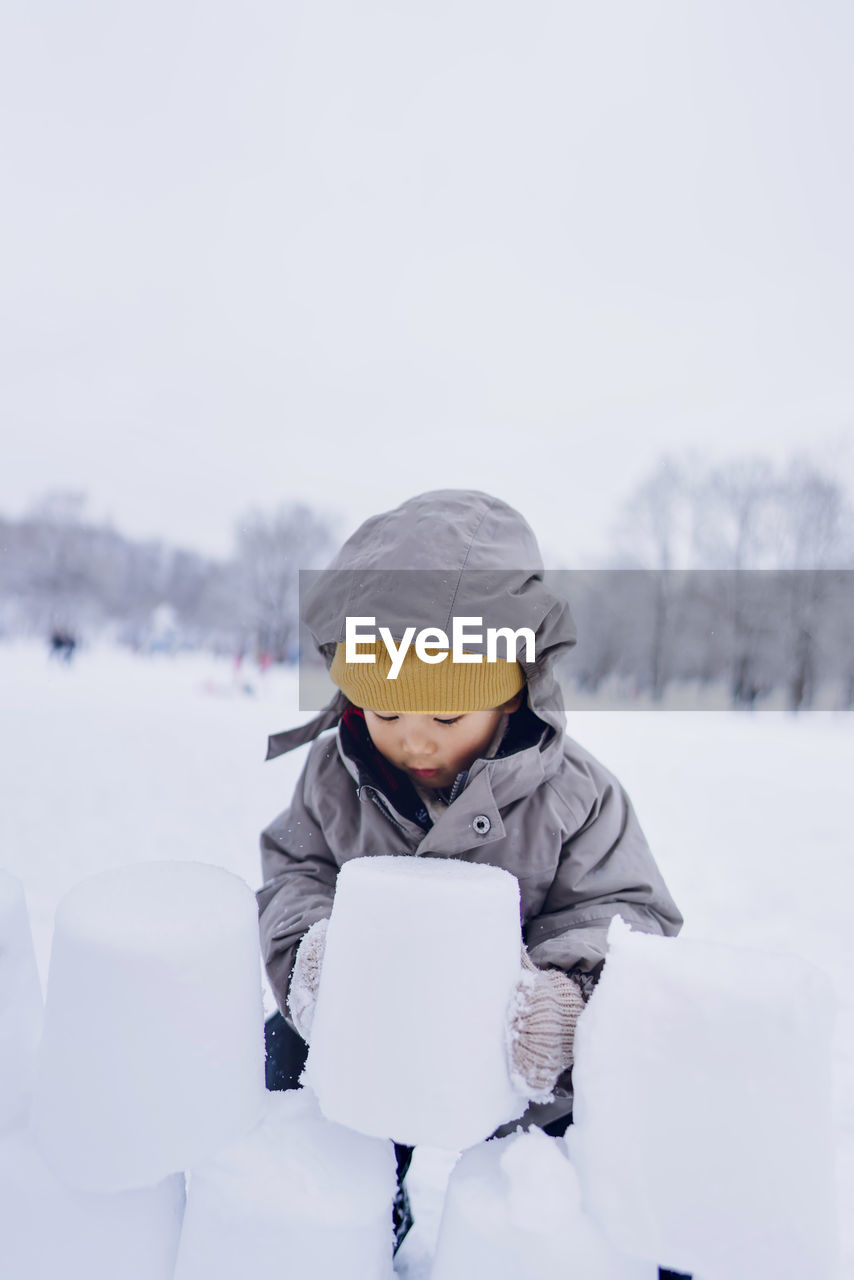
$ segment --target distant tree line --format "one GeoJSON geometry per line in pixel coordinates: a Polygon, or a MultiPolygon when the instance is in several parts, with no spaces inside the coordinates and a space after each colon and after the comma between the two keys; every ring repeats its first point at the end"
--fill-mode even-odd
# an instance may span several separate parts
{"type": "Polygon", "coordinates": [[[91,522],[85,516],[85,495],[60,491],[44,496],[21,519],[0,518],[0,639],[33,635],[46,639],[59,630],[83,642],[102,637],[141,650],[207,649],[219,653],[245,653],[276,662],[296,657],[298,570],[323,564],[332,549],[332,532],[327,522],[304,504],[284,505],[271,512],[251,511],[236,525],[233,556],[221,560],[154,541],[134,541],[108,525],[91,522]]]}
{"type": "Polygon", "coordinates": [[[820,687],[834,685],[833,705],[854,708],[854,518],[843,487],[806,458],[797,456],[778,468],[762,457],[740,458],[712,467],[695,457],[661,459],[630,496],[615,519],[611,551],[598,570],[570,573],[563,583],[579,626],[579,644],[563,665],[569,686],[590,693],[611,684],[661,703],[672,684],[723,685],[733,706],[753,706],[781,691],[792,710],[814,706],[820,687]]]}
{"type": "MultiPolygon", "coordinates": [[[[616,513],[608,553],[590,569],[567,566],[564,587],[579,625],[579,643],[563,664],[566,687],[603,698],[647,697],[660,704],[674,685],[723,686],[733,706],[755,706],[782,690],[791,709],[809,708],[823,686],[835,685],[835,704],[854,707],[854,517],[840,482],[802,456],[777,467],[763,457],[739,458],[714,466],[696,455],[661,458],[616,513]]],[[[303,504],[285,504],[271,511],[251,510],[237,523],[232,554],[220,560],[155,541],[137,541],[86,518],[83,494],[63,492],[45,495],[20,519],[0,519],[0,639],[60,632],[83,642],[101,637],[142,650],[195,648],[275,662],[295,660],[298,650],[298,575],[301,568],[323,568],[339,539],[329,520],[303,504]]]]}

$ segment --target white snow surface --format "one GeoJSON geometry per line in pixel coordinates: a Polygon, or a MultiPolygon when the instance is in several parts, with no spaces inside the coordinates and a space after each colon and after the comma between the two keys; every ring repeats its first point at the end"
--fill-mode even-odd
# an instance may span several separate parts
{"type": "Polygon", "coordinates": [[[676,937],[666,938],[631,931],[619,917],[610,924],[605,972],[579,1021],[575,1039],[574,1120],[566,1139],[582,1180],[585,1206],[624,1252],[713,1280],[748,1280],[759,1275],[781,1280],[828,1280],[833,1274],[836,1235],[830,1073],[830,1049],[834,1000],[824,972],[800,958],[676,937]]]}
{"type": "Polygon", "coordinates": [[[352,859],[340,870],[327,936],[305,1078],[317,1095],[325,1116],[363,1132],[407,1144],[462,1149],[488,1138],[499,1126],[521,1116],[528,1102],[511,1084],[506,1049],[506,1014],[522,967],[518,880],[503,869],[454,860],[378,856],[352,859]]]}
{"type": "Polygon", "coordinates": [[[262,996],[257,963],[257,907],[251,889],[238,877],[220,867],[180,860],[139,863],[107,869],[84,879],[62,899],[56,915],[42,1037],[35,1076],[32,1121],[43,1154],[55,1171],[77,1189],[104,1192],[146,1186],[207,1158],[259,1121],[264,1101],[262,996]]]}
{"type": "Polygon", "coordinates": [[[0,1135],[25,1117],[30,1101],[37,1046],[42,1030],[42,996],[23,884],[20,879],[0,870],[0,1135]]]}
{"type": "Polygon", "coordinates": [[[582,1208],[578,1179],[562,1141],[534,1129],[484,1143],[463,1153],[449,1180],[431,1280],[466,1280],[482,1276],[494,1280],[538,1280],[551,1276],[579,1277],[585,1280],[657,1280],[657,1266],[619,1253],[582,1208]]]}
{"type": "Polygon", "coordinates": [[[151,1187],[105,1194],[74,1190],[52,1172],[28,1129],[22,1125],[0,1136],[0,1275],[6,1280],[122,1280],[172,1280],[185,1204],[185,1177],[177,1173],[151,1187]]]}
{"type": "MultiPolygon", "coordinates": [[[[47,975],[54,911],[65,892],[88,874],[141,861],[198,859],[230,869],[254,887],[260,880],[258,833],[288,803],[307,748],[265,764],[266,734],[309,718],[298,713],[295,674],[274,670],[254,679],[255,696],[243,694],[228,662],[194,656],[144,658],[106,648],[80,651],[71,667],[50,664],[42,644],[0,644],[0,772],[5,784],[0,816],[0,865],[24,882],[42,981],[47,975]]],[[[587,712],[570,715],[568,731],[615,771],[631,796],[652,849],[686,921],[682,937],[801,956],[829,973],[839,1002],[833,1042],[834,1108],[841,1257],[838,1280],[854,1280],[854,999],[854,966],[850,922],[854,878],[849,817],[854,719],[845,713],[587,712]]],[[[396,1271],[407,1280],[427,1280],[447,1180],[456,1156],[424,1146],[417,1149],[408,1181],[417,1223],[397,1258],[396,1271]]]]}
{"type": "Polygon", "coordinates": [[[302,1089],[267,1095],[262,1122],[207,1163],[190,1171],[188,1200],[174,1280],[232,1280],[236,1276],[333,1276],[340,1280],[385,1280],[392,1275],[392,1231],[391,1208],[397,1184],[393,1143],[365,1136],[324,1119],[310,1090],[302,1089]]]}

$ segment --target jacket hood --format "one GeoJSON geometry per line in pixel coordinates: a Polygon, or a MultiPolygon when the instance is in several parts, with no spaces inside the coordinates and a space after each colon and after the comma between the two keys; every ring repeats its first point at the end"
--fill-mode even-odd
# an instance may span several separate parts
{"type": "MultiPolygon", "coordinates": [[[[535,661],[527,662],[522,637],[517,640],[516,657],[526,676],[529,708],[562,736],[566,724],[563,701],[554,673],[555,660],[576,643],[576,630],[568,602],[544,585],[542,556],[534,533],[521,515],[506,503],[481,491],[445,489],[419,494],[390,511],[369,518],[349,537],[326,570],[319,572],[301,600],[301,620],[329,667],[338,643],[344,641],[347,616],[375,617],[375,627],[387,626],[398,642],[407,626],[438,627],[450,634],[452,617],[481,617],[483,634],[490,627],[531,628],[535,635],[535,661]]],[[[313,722],[269,739],[268,759],[311,739],[336,723],[349,703],[340,691],[313,722]]],[[[485,647],[466,644],[468,650],[485,647]]]]}

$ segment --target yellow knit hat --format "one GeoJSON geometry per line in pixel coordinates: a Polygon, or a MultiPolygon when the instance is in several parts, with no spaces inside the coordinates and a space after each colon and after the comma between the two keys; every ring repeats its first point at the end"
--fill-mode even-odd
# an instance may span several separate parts
{"type": "MultiPolygon", "coordinates": [[[[374,654],[374,663],[347,663],[345,659],[345,643],[339,642],[330,667],[330,677],[354,705],[385,713],[460,714],[495,708],[512,698],[525,684],[525,676],[517,660],[473,663],[453,662],[451,652],[441,663],[425,663],[418,657],[413,646],[408,649],[396,679],[390,679],[391,658],[384,644],[358,644],[360,654],[374,654]]],[[[428,647],[428,652],[438,653],[442,650],[428,647]]]]}

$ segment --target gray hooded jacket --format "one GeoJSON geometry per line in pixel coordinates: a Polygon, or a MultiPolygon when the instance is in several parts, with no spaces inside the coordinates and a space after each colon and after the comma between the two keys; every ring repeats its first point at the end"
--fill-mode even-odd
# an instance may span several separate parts
{"type": "Polygon", "coordinates": [[[527,678],[527,705],[515,713],[495,758],[477,760],[456,779],[448,806],[432,823],[410,782],[373,748],[360,713],[340,692],[313,722],[269,739],[268,759],[315,738],[291,803],[260,835],[264,883],[258,894],[263,955],[276,1000],[283,1013],[296,949],[309,925],[330,914],[338,869],[350,858],[379,854],[451,857],[503,867],[519,879],[523,933],[531,958],[539,967],[556,966],[574,977],[588,996],[601,970],[609,921],[619,913],[635,930],[675,936],[683,922],[657,868],[628,797],[615,776],[565,732],[565,710],[554,672],[555,660],[575,643],[576,633],[569,606],[544,586],[539,548],[530,527],[513,507],[477,491],[445,490],[422,494],[366,522],[350,538],[303,601],[303,618],[328,665],[344,632],[346,615],[373,615],[399,639],[405,626],[450,628],[453,615],[483,617],[483,626],[530,626],[536,633],[536,659],[528,664],[520,639],[518,658],[527,678]]]}

